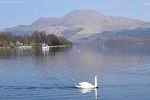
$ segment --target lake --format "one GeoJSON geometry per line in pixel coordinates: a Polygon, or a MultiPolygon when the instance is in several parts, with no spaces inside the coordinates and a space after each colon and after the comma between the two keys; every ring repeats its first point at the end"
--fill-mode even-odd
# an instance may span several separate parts
{"type": "Polygon", "coordinates": [[[80,100],[127,100],[150,100],[150,49],[135,48],[129,49],[121,48],[123,49],[105,48],[101,48],[98,46],[94,47],[80,46],[76,45],[71,48],[53,48],[48,51],[43,51],[39,48],[29,49],[0,49],[0,100],[80,100]],[[91,90],[81,90],[74,87],[81,81],[87,81],[94,84],[94,77],[95,75],[99,76],[98,83],[99,88],[91,90]]]}

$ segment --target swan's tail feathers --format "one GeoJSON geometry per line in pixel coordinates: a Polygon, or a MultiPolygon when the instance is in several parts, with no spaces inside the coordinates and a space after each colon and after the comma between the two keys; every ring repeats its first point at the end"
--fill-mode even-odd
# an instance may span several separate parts
{"type": "Polygon", "coordinates": [[[76,85],[74,85],[76,86],[74,87],[81,88],[80,86],[76,85]]]}

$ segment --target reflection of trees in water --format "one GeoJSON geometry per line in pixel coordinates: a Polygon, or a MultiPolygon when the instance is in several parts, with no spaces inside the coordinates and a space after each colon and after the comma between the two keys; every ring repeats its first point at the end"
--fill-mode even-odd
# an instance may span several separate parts
{"type": "Polygon", "coordinates": [[[23,56],[27,56],[32,54],[32,49],[27,49],[13,48],[1,48],[0,51],[0,57],[4,58],[5,57],[12,57],[23,56]]]}
{"type": "Polygon", "coordinates": [[[14,54],[12,54],[12,50],[7,48],[5,49],[1,48],[0,51],[0,57],[10,57],[14,54]]]}
{"type": "Polygon", "coordinates": [[[63,52],[68,51],[69,48],[51,48],[49,49],[50,55],[55,55],[59,52],[63,52]]]}
{"type": "MultiPolygon", "coordinates": [[[[1,48],[0,51],[0,56],[1,58],[8,57],[14,57],[17,56],[15,57],[20,56],[37,56],[35,57],[41,56],[45,56],[45,55],[41,48],[40,47],[36,47],[34,48],[27,49],[19,48],[1,48]]],[[[57,55],[58,52],[65,52],[69,50],[71,48],[50,48],[49,51],[45,51],[46,55],[54,56],[57,55]]]]}

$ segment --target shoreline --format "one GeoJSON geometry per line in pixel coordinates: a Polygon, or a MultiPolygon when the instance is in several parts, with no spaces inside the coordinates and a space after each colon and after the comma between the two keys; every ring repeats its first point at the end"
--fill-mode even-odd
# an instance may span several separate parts
{"type": "MultiPolygon", "coordinates": [[[[0,47],[0,49],[4,49],[2,48],[7,49],[15,48],[22,49],[30,49],[36,47],[43,47],[38,45],[32,45],[34,46],[30,45],[30,46],[25,45],[23,46],[6,46],[0,47]]],[[[47,46],[50,48],[58,48],[69,47],[73,47],[70,45],[57,45],[55,46],[47,46]]]]}
{"type": "Polygon", "coordinates": [[[56,46],[49,46],[47,47],[52,48],[63,47],[72,47],[69,45],[58,45],[56,46]]]}

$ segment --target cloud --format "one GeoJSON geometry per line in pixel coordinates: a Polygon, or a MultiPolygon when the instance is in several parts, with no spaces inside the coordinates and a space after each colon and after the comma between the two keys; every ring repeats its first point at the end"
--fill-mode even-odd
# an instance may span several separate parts
{"type": "Polygon", "coordinates": [[[103,13],[112,12],[119,12],[128,11],[130,9],[123,7],[89,7],[89,9],[94,10],[96,10],[103,13]]]}
{"type": "Polygon", "coordinates": [[[150,2],[146,2],[145,4],[144,2],[144,7],[146,7],[150,8],[150,2]]]}
{"type": "Polygon", "coordinates": [[[3,4],[18,4],[22,3],[22,0],[0,0],[0,3],[3,4]]]}

